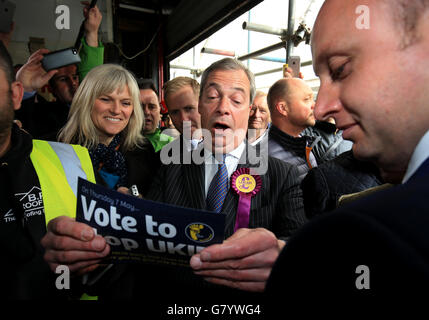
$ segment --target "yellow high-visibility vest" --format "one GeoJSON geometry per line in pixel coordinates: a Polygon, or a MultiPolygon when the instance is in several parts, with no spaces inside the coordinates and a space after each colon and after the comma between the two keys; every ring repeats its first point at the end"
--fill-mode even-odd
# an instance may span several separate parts
{"type": "Polygon", "coordinates": [[[51,219],[64,215],[75,219],[76,212],[77,182],[78,176],[95,183],[94,173],[91,160],[87,149],[78,145],[72,145],[55,142],[51,142],[39,140],[33,140],[33,149],[30,157],[38,176],[42,192],[44,206],[46,226],[51,219]]]}
{"type": "MultiPolygon", "coordinates": [[[[77,188],[78,176],[91,182],[95,183],[95,178],[91,160],[87,149],[78,145],[71,145],[62,143],[37,140],[33,140],[33,149],[30,155],[30,158],[35,169],[39,180],[42,193],[44,208],[46,225],[53,219],[59,216],[67,216],[72,218],[76,217],[77,188]]],[[[81,299],[88,300],[98,299],[84,294],[81,299]]]]}

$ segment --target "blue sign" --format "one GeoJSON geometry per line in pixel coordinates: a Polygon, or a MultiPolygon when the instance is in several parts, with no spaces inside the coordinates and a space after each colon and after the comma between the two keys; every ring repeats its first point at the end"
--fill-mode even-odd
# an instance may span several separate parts
{"type": "Polygon", "coordinates": [[[168,264],[188,266],[190,257],[194,254],[199,252],[206,247],[223,241],[224,237],[225,215],[166,204],[143,199],[123,194],[89,182],[79,177],[78,188],[76,220],[94,228],[98,234],[103,236],[111,247],[111,253],[105,263],[143,263],[168,264]]]}

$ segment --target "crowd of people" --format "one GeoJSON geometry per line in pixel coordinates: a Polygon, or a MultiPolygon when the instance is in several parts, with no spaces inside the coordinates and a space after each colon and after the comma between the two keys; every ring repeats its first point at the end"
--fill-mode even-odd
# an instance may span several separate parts
{"type": "Polygon", "coordinates": [[[84,58],[81,63],[46,72],[40,62],[48,50],[42,49],[34,53],[16,74],[6,46],[0,40],[0,214],[0,244],[3,257],[0,275],[6,299],[78,299],[93,294],[101,300],[122,299],[142,299],[150,293],[151,299],[180,298],[184,288],[203,297],[223,296],[233,300],[238,296],[256,301],[282,294],[290,299],[319,298],[328,292],[338,296],[365,296],[365,291],[356,286],[356,267],[366,265],[371,272],[370,291],[377,295],[408,293],[416,288],[427,288],[429,280],[426,198],[427,194],[429,109],[427,103],[429,29],[426,2],[413,0],[404,8],[399,0],[390,2],[368,1],[373,16],[371,29],[363,31],[354,26],[356,1],[326,0],[315,23],[311,44],[315,71],[321,81],[316,102],[312,90],[304,80],[288,72],[265,92],[256,90],[254,74],[235,58],[225,58],[211,64],[203,73],[200,82],[188,77],[171,78],[162,88],[171,122],[179,136],[175,138],[161,130],[159,93],[151,79],[137,79],[123,66],[103,62],[103,46],[96,36],[102,17],[97,7],[87,10],[86,34],[82,40],[84,58]],[[225,242],[208,247],[191,257],[188,267],[156,266],[147,264],[106,266],[102,260],[110,254],[110,245],[88,225],[75,221],[77,176],[126,194],[134,184],[143,198],[178,206],[212,211],[225,215],[225,242]],[[242,168],[257,169],[262,182],[261,190],[251,199],[248,224],[236,230],[236,217],[239,198],[229,185],[233,173],[242,168]],[[204,155],[204,163],[179,164],[163,162],[163,149],[180,143],[180,160],[197,152],[204,155]],[[58,265],[66,265],[73,275],[72,291],[56,290],[54,271],[58,265]],[[57,100],[49,103],[36,91],[47,84],[57,100]],[[30,209],[25,205],[29,198],[38,201],[38,207],[30,209]],[[352,200],[342,203],[343,196],[358,193],[352,200]],[[413,15],[397,24],[395,17],[413,15]]]}

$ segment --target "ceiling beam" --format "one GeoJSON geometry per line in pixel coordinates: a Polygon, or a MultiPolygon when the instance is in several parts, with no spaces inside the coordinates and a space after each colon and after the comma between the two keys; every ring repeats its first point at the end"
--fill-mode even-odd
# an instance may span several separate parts
{"type": "Polygon", "coordinates": [[[186,1],[181,1],[178,6],[168,18],[165,28],[165,53],[167,60],[172,60],[191,48],[217,31],[242,14],[246,12],[263,0],[188,0],[186,1]]]}

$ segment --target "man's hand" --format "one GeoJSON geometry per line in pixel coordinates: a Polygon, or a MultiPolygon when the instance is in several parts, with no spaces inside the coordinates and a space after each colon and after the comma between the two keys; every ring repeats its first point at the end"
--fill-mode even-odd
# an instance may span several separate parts
{"type": "Polygon", "coordinates": [[[85,20],[84,26],[86,34],[85,37],[87,44],[92,47],[98,47],[98,32],[102,19],[102,15],[97,6],[94,6],[94,8],[89,9],[90,2],[86,1],[80,1],[85,6],[83,10],[86,21],[85,20]]]}
{"type": "Polygon", "coordinates": [[[263,228],[256,229],[240,229],[221,244],[212,245],[206,248],[191,258],[190,264],[196,274],[203,276],[208,281],[217,284],[231,287],[243,290],[262,292],[265,288],[265,286],[273,265],[286,242],[277,239],[273,233],[263,228]]]}
{"type": "Polygon", "coordinates": [[[110,253],[110,247],[106,242],[104,238],[95,234],[94,230],[86,224],[77,222],[69,217],[62,216],[49,221],[47,228],[47,234],[42,238],[41,243],[45,250],[44,260],[48,262],[51,270],[55,271],[58,265],[65,265],[69,267],[70,271],[80,275],[92,271],[97,268],[100,261],[110,253]]]}
{"type": "Polygon", "coordinates": [[[59,70],[53,70],[46,72],[43,68],[41,62],[45,54],[49,53],[49,49],[39,49],[30,56],[26,64],[21,67],[17,73],[16,77],[17,81],[20,81],[23,85],[25,92],[31,92],[38,89],[43,87],[59,70]]]}

